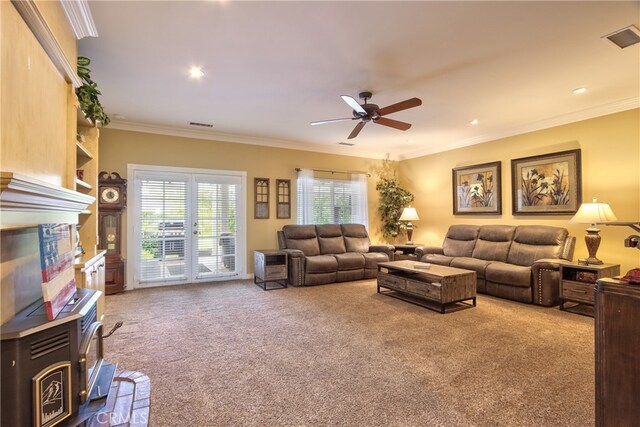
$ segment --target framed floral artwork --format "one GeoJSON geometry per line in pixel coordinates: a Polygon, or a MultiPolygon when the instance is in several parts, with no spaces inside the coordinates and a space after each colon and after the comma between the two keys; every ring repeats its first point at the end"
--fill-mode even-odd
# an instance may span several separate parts
{"type": "Polygon", "coordinates": [[[501,193],[501,161],[456,168],[452,169],[453,187],[453,211],[454,215],[470,214],[501,214],[502,210],[501,193]]]}
{"type": "Polygon", "coordinates": [[[512,207],[514,215],[561,214],[575,214],[582,201],[581,186],[581,153],[580,149],[566,151],[511,160],[512,192],[512,207]]]}

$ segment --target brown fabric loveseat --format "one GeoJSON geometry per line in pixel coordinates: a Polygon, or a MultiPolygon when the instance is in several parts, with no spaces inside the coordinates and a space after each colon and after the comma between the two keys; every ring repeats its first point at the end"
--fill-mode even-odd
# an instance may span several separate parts
{"type": "Polygon", "coordinates": [[[425,262],[472,270],[477,273],[477,288],[478,292],[522,302],[546,306],[558,305],[559,300],[559,266],[572,259],[576,239],[568,235],[568,231],[564,228],[538,225],[513,226],[509,225],[454,225],[449,228],[442,247],[420,247],[416,249],[417,259],[425,262]]]}
{"type": "Polygon", "coordinates": [[[360,224],[326,224],[322,225],[285,225],[282,230],[278,231],[278,239],[279,247],[289,255],[289,283],[295,286],[315,285],[372,278],[377,277],[377,263],[391,260],[395,248],[391,245],[371,245],[366,228],[360,224]]]}

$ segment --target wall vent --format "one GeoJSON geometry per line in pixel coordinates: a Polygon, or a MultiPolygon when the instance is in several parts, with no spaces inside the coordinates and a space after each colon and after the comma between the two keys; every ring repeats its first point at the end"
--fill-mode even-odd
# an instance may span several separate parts
{"type": "Polygon", "coordinates": [[[633,25],[627,27],[602,37],[607,39],[613,43],[617,46],[622,49],[640,42],[640,30],[633,25]]]}
{"type": "Polygon", "coordinates": [[[346,146],[352,146],[356,145],[353,143],[343,142],[339,142],[336,144],[346,146]]]}
{"type": "Polygon", "coordinates": [[[188,123],[192,126],[197,126],[201,127],[212,128],[213,126],[213,124],[204,123],[196,122],[190,122],[188,123]]]}

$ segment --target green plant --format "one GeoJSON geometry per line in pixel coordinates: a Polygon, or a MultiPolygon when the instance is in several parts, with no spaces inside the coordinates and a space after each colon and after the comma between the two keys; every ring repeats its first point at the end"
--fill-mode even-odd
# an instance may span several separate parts
{"type": "Polygon", "coordinates": [[[79,56],[77,62],[77,69],[78,75],[84,84],[76,89],[76,94],[80,103],[80,106],[85,116],[94,122],[99,122],[104,126],[108,126],[110,119],[104,110],[100,102],[99,97],[102,93],[97,89],[97,85],[90,77],[90,70],[88,66],[90,63],[90,59],[85,57],[79,56]]]}
{"type": "Polygon", "coordinates": [[[406,228],[406,224],[399,221],[403,208],[409,205],[414,199],[414,195],[408,191],[399,186],[393,162],[387,158],[383,162],[382,167],[376,172],[379,178],[375,188],[380,194],[378,211],[380,215],[382,223],[382,232],[384,237],[396,237],[402,233],[406,228]]]}

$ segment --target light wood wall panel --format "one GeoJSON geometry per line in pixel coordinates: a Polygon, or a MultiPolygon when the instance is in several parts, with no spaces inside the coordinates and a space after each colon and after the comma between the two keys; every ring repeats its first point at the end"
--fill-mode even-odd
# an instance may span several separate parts
{"type": "Polygon", "coordinates": [[[2,9],[1,42],[2,59],[1,70],[0,145],[0,162],[2,170],[22,173],[37,179],[69,188],[68,177],[68,151],[71,146],[68,140],[69,132],[67,120],[68,85],[53,64],[11,3],[4,1],[0,3],[2,9]]]}

